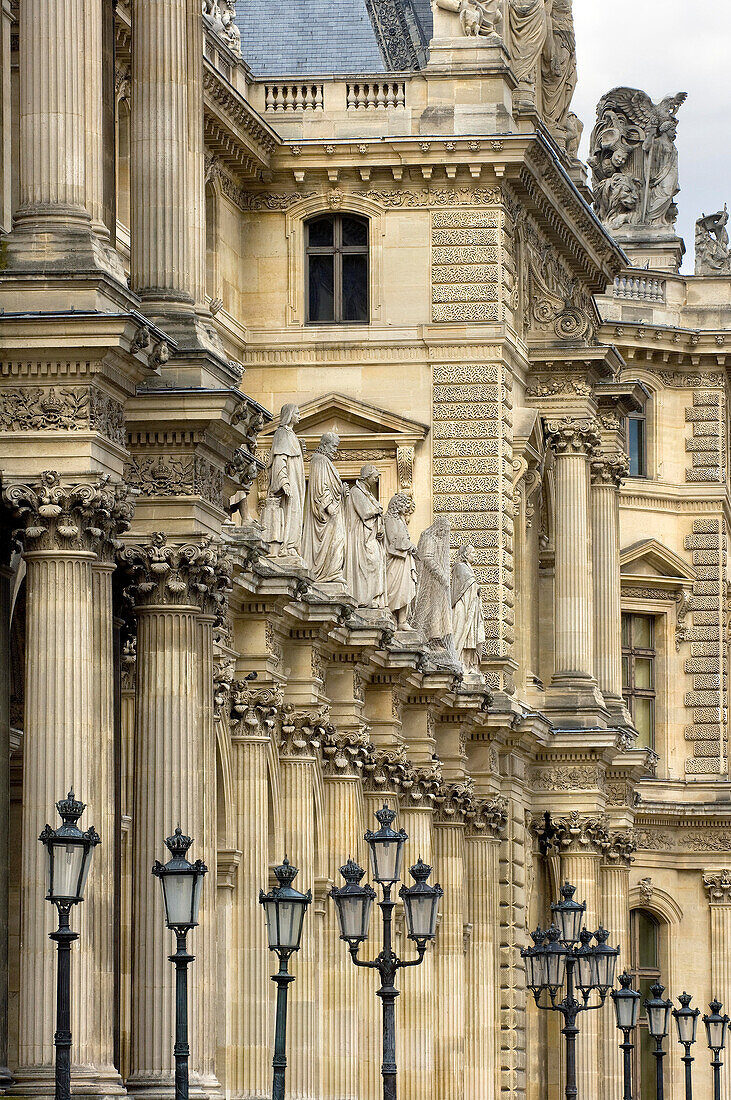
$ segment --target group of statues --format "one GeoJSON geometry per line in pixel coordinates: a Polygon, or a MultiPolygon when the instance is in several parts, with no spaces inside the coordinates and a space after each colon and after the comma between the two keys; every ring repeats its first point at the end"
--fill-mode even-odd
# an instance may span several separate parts
{"type": "Polygon", "coordinates": [[[406,521],[414,505],[408,493],[394,494],[385,512],[376,495],[380,475],[374,465],[364,465],[352,487],[344,482],[335,464],[340,440],[335,432],[326,432],[310,459],[309,477],[306,481],[303,447],[295,432],[300,416],[296,404],[283,405],[267,464],[268,489],[261,515],[262,536],[269,544],[271,556],[305,566],[314,582],[352,595],[359,608],[391,611],[398,631],[412,631],[421,636],[437,664],[474,681],[482,681],[479,669],[486,638],[480,591],[473,565],[476,554],[474,546],[463,547],[450,573],[450,527],[448,519],[439,516],[414,545],[406,521]]]}
{"type": "Polygon", "coordinates": [[[674,199],[679,191],[678,155],[676,144],[678,121],[677,112],[687,97],[686,93],[669,96],[656,105],[644,91],[619,87],[606,94],[597,107],[597,121],[591,138],[589,164],[592,168],[595,206],[600,219],[611,232],[630,226],[656,227],[666,230],[674,228],[678,212],[674,199]]]}
{"type": "Polygon", "coordinates": [[[235,54],[240,55],[241,51],[241,36],[236,21],[236,15],[235,0],[202,0],[202,12],[208,24],[228,45],[235,54]]]}
{"type": "Polygon", "coordinates": [[[729,216],[726,204],[723,210],[711,215],[703,215],[696,223],[695,246],[695,274],[705,276],[731,275],[731,249],[729,245],[729,236],[727,228],[729,216]]]}

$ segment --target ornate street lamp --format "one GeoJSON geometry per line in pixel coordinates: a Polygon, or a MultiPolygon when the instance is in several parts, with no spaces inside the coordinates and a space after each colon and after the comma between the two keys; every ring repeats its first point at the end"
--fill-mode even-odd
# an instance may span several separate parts
{"type": "Polygon", "coordinates": [[[521,949],[521,956],[525,960],[528,985],[539,1009],[561,1012],[564,1020],[563,1033],[566,1045],[566,1082],[565,1095],[568,1100],[576,1100],[576,1038],[579,1032],[576,1022],[580,1013],[601,1008],[613,983],[619,948],[609,948],[606,942],[610,933],[600,927],[595,934],[581,927],[587,904],[578,904],[574,899],[576,888],[567,882],[561,889],[562,900],[551,906],[555,922],[546,930],[538,929],[531,935],[533,946],[521,949]],[[588,1004],[592,993],[598,993],[599,1003],[588,1004]],[[558,1002],[558,997],[565,984],[565,996],[558,1002]],[[581,1001],[576,996],[577,990],[581,995],[581,1001]]]}
{"type": "Polygon", "coordinates": [[[684,991],[679,997],[681,1008],[674,1008],[672,1014],[675,1019],[679,1043],[684,1046],[684,1056],[682,1060],[685,1066],[685,1092],[686,1100],[692,1100],[692,1063],[694,1059],[690,1053],[690,1048],[696,1041],[697,1023],[700,1012],[698,1008],[691,1009],[690,1004],[692,997],[684,991]]]}
{"type": "Polygon", "coordinates": [[[656,1046],[653,1054],[656,1059],[656,1092],[657,1100],[664,1100],[664,1084],[663,1061],[665,1054],[663,1047],[663,1040],[668,1035],[672,1001],[663,999],[664,986],[657,981],[651,988],[651,998],[645,1000],[644,1004],[648,1022],[648,1029],[651,1037],[655,1039],[656,1046]]]}
{"type": "Polygon", "coordinates": [[[427,881],[432,869],[420,859],[410,870],[415,884],[400,889],[409,939],[415,942],[418,956],[415,960],[403,961],[392,950],[392,916],[396,903],[391,896],[392,889],[400,879],[407,834],[402,830],[395,832],[391,826],[397,815],[386,805],[375,814],[381,826],[378,831],[365,833],[365,838],[370,847],[374,877],[382,889],[384,899],[379,902],[383,924],[383,948],[374,961],[363,961],[358,958],[359,947],[367,937],[371,910],[376,894],[369,885],[360,885],[365,872],[352,858],[340,869],[347,885],[331,889],[331,896],[336,903],[342,939],[348,943],[352,960],[356,966],[378,970],[382,986],[377,992],[383,1003],[383,1059],[382,1064],[383,1100],[397,1100],[396,1038],[395,1033],[395,1001],[399,993],[394,983],[398,969],[418,965],[423,961],[428,942],[435,937],[439,901],[444,892],[439,885],[429,886],[427,881]]]}
{"type": "Polygon", "coordinates": [[[709,1050],[714,1054],[712,1064],[714,1083],[714,1095],[713,1100],[721,1100],[721,1088],[720,1071],[723,1064],[720,1059],[720,1053],[725,1047],[729,1021],[729,1015],[720,1015],[723,1005],[717,1000],[713,1000],[710,1004],[710,1014],[703,1015],[703,1021],[706,1027],[709,1050]]]}
{"type": "Polygon", "coordinates": [[[71,1084],[71,1055],[72,1037],[70,1027],[70,956],[71,944],[79,935],[70,929],[70,912],[72,906],[84,901],[84,890],[90,868],[94,847],[101,841],[93,826],[83,833],[76,823],[86,808],[83,802],[76,800],[72,789],[66,798],[55,804],[63,824],[55,831],[47,824],[39,838],[47,849],[47,900],[56,906],[58,915],[58,930],[49,934],[57,944],[57,1019],[54,1039],[55,1051],[55,1100],[70,1100],[71,1084]]]}
{"type": "Polygon", "coordinates": [[[623,1032],[623,1042],[619,1047],[623,1051],[624,1079],[624,1093],[623,1100],[632,1100],[632,1074],[631,1057],[633,1045],[630,1039],[631,1032],[636,1028],[639,1018],[641,994],[631,987],[632,975],[625,970],[619,979],[621,989],[612,991],[611,996],[614,1002],[616,1021],[618,1029],[623,1032]]]}
{"type": "Polygon", "coordinates": [[[198,924],[198,916],[203,877],[207,872],[207,866],[200,860],[190,864],[186,854],[192,843],[192,838],[183,835],[179,825],[172,836],[167,838],[165,842],[172,858],[165,864],[155,861],[151,873],[159,878],[162,890],[167,926],[176,934],[176,952],[168,958],[176,967],[176,1030],[174,1051],[175,1065],[175,1100],[188,1100],[189,1084],[188,1001],[187,968],[195,957],[187,952],[187,933],[198,924]]]}
{"type": "Polygon", "coordinates": [[[313,898],[310,890],[306,895],[293,888],[292,884],[298,873],[298,869],[290,864],[285,855],[282,865],[275,868],[275,875],[280,885],[267,894],[260,890],[260,902],[264,908],[266,918],[269,949],[277,953],[279,961],[279,972],[271,978],[277,985],[277,994],[274,1055],[273,1060],[273,1100],[285,1100],[287,1002],[289,984],[296,979],[288,970],[289,957],[300,948],[304,917],[313,898]]]}

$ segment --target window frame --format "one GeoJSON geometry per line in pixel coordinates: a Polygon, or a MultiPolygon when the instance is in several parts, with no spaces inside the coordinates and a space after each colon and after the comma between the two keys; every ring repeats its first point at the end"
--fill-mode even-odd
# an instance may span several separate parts
{"type": "Polygon", "coordinates": [[[647,479],[649,475],[648,430],[648,419],[646,407],[639,413],[630,413],[626,419],[626,442],[627,450],[630,460],[630,470],[627,476],[634,479],[647,479]],[[632,471],[631,427],[632,423],[640,424],[641,443],[639,468],[636,473],[632,471]]]}
{"type": "Polygon", "coordinates": [[[311,215],[303,221],[305,255],[304,274],[305,306],[305,321],[307,325],[320,326],[367,325],[371,323],[371,221],[366,215],[352,211],[329,212],[323,211],[311,215]],[[312,256],[333,256],[333,320],[311,319],[310,262],[312,256]],[[365,256],[365,272],[366,316],[362,319],[348,319],[343,317],[343,256],[365,256]],[[362,245],[343,245],[342,240],[343,219],[348,218],[364,223],[366,233],[366,243],[362,245]],[[310,228],[312,224],[324,220],[331,220],[333,225],[333,246],[310,246],[310,228]]]}
{"type": "Polygon", "coordinates": [[[657,633],[656,615],[622,609],[621,622],[622,695],[634,722],[635,718],[635,699],[651,699],[651,737],[649,747],[652,751],[656,751],[657,739],[658,662],[657,633]],[[651,644],[650,648],[635,645],[632,630],[632,621],[637,618],[649,619],[651,626],[651,644]],[[638,688],[635,683],[635,664],[636,660],[649,660],[651,664],[651,688],[638,688]],[[625,620],[630,620],[630,644],[625,646],[625,620]],[[629,674],[625,683],[625,660],[629,674]]]}
{"type": "MultiPolygon", "coordinates": [[[[640,981],[662,982],[662,963],[661,922],[652,912],[642,907],[630,909],[629,946],[629,969],[633,979],[633,988],[640,990],[640,981]],[[656,964],[651,967],[641,965],[639,927],[638,913],[647,919],[654,927],[656,964]]],[[[642,1098],[642,1063],[641,1054],[643,1046],[648,1043],[654,1048],[654,1041],[650,1036],[646,1012],[641,1001],[635,1046],[632,1057],[633,1096],[642,1098]]]]}

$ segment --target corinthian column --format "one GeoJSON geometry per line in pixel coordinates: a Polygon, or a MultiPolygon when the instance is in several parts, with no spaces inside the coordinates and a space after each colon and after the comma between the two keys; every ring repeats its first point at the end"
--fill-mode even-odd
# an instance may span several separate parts
{"type": "MultiPolygon", "coordinates": [[[[604,849],[600,872],[601,920],[610,933],[609,947],[620,947],[617,973],[630,966],[629,907],[629,875],[633,853],[637,846],[631,831],[618,831],[610,834],[604,849]]],[[[603,1061],[603,1081],[602,1100],[614,1100],[623,1093],[623,1056],[617,1041],[617,1032],[613,1010],[601,1013],[603,1061]]]]}
{"type": "MultiPolygon", "coordinates": [[[[731,942],[731,869],[726,869],[704,871],[703,882],[709,900],[711,944],[711,996],[721,1001],[724,1006],[723,1012],[727,1012],[731,1003],[731,957],[729,953],[729,942],[731,942]]],[[[731,1100],[731,1082],[728,1073],[721,1073],[721,1100],[731,1100]]]]}
{"type": "Polygon", "coordinates": [[[235,989],[231,1006],[234,1016],[232,1030],[232,1080],[228,1082],[231,1095],[239,1097],[264,1097],[271,1085],[272,1019],[270,1008],[270,963],[264,919],[259,902],[259,890],[268,888],[268,835],[269,791],[268,756],[270,745],[281,722],[282,694],[280,687],[253,690],[247,681],[236,681],[231,686],[231,721],[233,800],[236,817],[236,843],[241,852],[236,897],[235,948],[235,989]]]}
{"type": "MultiPolygon", "coordinates": [[[[170,1097],[173,1093],[174,970],[168,960],[172,944],[165,922],[159,888],[150,873],[151,859],[162,850],[164,839],[179,824],[194,840],[193,854],[204,851],[207,838],[201,772],[206,765],[205,744],[201,719],[201,683],[200,592],[216,588],[218,556],[210,545],[168,546],[165,535],[155,534],[148,545],[128,546],[120,556],[135,578],[137,633],[133,833],[132,994],[129,1090],[147,1097],[170,1097]]],[[[207,1075],[202,1060],[206,1049],[191,1036],[191,1078],[200,1080],[207,1075]]],[[[197,1011],[215,1019],[216,1008],[214,995],[206,1003],[197,1002],[197,1011]]],[[[205,952],[205,940],[199,928],[192,933],[191,950],[205,952]]],[[[203,896],[215,894],[216,882],[209,877],[203,884],[203,896]]],[[[201,985],[216,987],[210,975],[201,985]]],[[[206,782],[215,782],[215,776],[206,776],[206,782]]]]}
{"type": "Polygon", "coordinates": [[[628,471],[628,460],[623,453],[602,454],[591,462],[592,486],[592,536],[594,583],[594,631],[596,676],[599,688],[609,709],[615,712],[623,710],[621,664],[621,616],[619,520],[619,488],[628,471]]]}
{"type": "Polygon", "coordinates": [[[464,1092],[465,1042],[465,958],[464,945],[465,917],[464,902],[465,880],[465,823],[461,785],[447,787],[439,801],[439,808],[434,821],[434,857],[435,877],[444,889],[440,926],[435,943],[436,984],[440,1017],[435,1036],[436,1086],[435,1093],[439,1100],[462,1100],[464,1092]]]}
{"type": "Polygon", "coordinates": [[[115,493],[106,483],[65,485],[56,473],[46,472],[34,484],[9,486],[4,493],[5,502],[24,522],[26,574],[26,622],[25,713],[22,817],[19,1054],[17,1093],[53,1094],[53,1055],[54,987],[47,977],[55,972],[55,950],[48,938],[52,915],[45,897],[45,851],[37,839],[45,821],[54,818],[54,803],[71,789],[88,803],[87,824],[98,824],[103,830],[100,862],[92,868],[84,904],[75,908],[72,923],[81,936],[72,953],[72,998],[73,1075],[81,1092],[121,1091],[119,1079],[112,1067],[110,1000],[100,1021],[94,1010],[99,987],[109,991],[110,944],[100,928],[100,912],[109,901],[111,885],[108,873],[114,847],[108,749],[108,726],[100,735],[101,697],[92,685],[95,672],[111,677],[111,666],[103,668],[100,660],[110,658],[108,650],[94,658],[95,629],[93,568],[101,518],[115,512],[115,493]]]}
{"type": "Polygon", "coordinates": [[[500,923],[499,853],[500,840],[507,821],[507,809],[503,798],[493,801],[478,800],[471,809],[465,844],[467,896],[469,900],[468,919],[471,929],[466,961],[465,989],[466,999],[465,1095],[473,1100],[493,1100],[494,1084],[498,1079],[499,985],[498,934],[500,923]]]}
{"type": "Polygon", "coordinates": [[[4,1090],[13,1082],[8,1066],[8,926],[10,791],[9,759],[10,753],[10,665],[11,585],[13,574],[10,568],[14,545],[7,531],[0,529],[0,1089],[4,1090]]]}

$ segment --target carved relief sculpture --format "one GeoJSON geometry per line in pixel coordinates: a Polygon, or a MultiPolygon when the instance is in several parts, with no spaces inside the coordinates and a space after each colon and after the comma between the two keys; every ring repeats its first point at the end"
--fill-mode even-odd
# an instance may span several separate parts
{"type": "Polygon", "coordinates": [[[324,433],[311,461],[309,483],[306,495],[303,540],[303,557],[314,579],[324,583],[345,584],[346,534],[344,504],[347,491],[333,462],[339,446],[339,437],[334,433],[324,433]]]}
{"type": "Polygon", "coordinates": [[[454,645],[468,679],[483,682],[479,669],[479,663],[485,652],[486,637],[480,589],[474,572],[473,565],[476,555],[475,548],[469,544],[460,549],[457,560],[452,570],[451,593],[454,645]]]}
{"type": "Polygon", "coordinates": [[[655,105],[644,91],[618,87],[605,95],[597,107],[597,120],[591,139],[589,163],[593,171],[595,205],[598,215],[608,228],[617,229],[624,225],[639,225],[673,229],[677,216],[677,207],[674,200],[679,191],[678,158],[675,142],[677,135],[677,112],[687,97],[686,93],[670,96],[655,105]]]}
{"type": "Polygon", "coordinates": [[[305,494],[305,473],[302,446],[294,430],[300,419],[299,408],[293,404],[286,404],[281,408],[280,422],[273,438],[271,450],[267,465],[268,477],[268,492],[261,519],[264,537],[270,543],[272,555],[299,557],[301,553],[305,494]]]}
{"type": "Polygon", "coordinates": [[[542,58],[542,99],[543,115],[550,128],[556,131],[568,146],[571,128],[568,122],[569,111],[577,81],[576,46],[572,5],[574,0],[553,0],[548,25],[547,43],[542,58]]]}
{"type": "Polygon", "coordinates": [[[417,555],[418,580],[414,607],[410,622],[412,627],[423,634],[428,648],[432,651],[435,663],[460,675],[463,671],[454,644],[451,596],[449,548],[450,544],[450,524],[446,517],[438,516],[432,525],[423,532],[419,540],[417,555]]]}
{"type": "Polygon", "coordinates": [[[512,43],[511,53],[514,72],[519,81],[518,95],[521,102],[527,105],[535,105],[535,97],[538,72],[542,57],[548,41],[549,27],[549,16],[546,0],[510,0],[509,14],[512,43]]]}
{"type": "Polygon", "coordinates": [[[387,603],[395,617],[397,629],[405,629],[408,625],[407,621],[411,611],[416,592],[416,548],[412,543],[404,517],[411,510],[412,504],[411,498],[405,493],[398,493],[392,497],[384,521],[387,579],[387,603]]]}
{"type": "Polygon", "coordinates": [[[503,23],[502,0],[436,0],[437,7],[445,11],[450,11],[458,14],[463,35],[467,37],[492,36],[502,36],[503,23]]]}
{"type": "Polygon", "coordinates": [[[729,216],[726,204],[723,210],[708,216],[704,215],[696,222],[695,239],[695,274],[705,276],[731,275],[731,253],[727,228],[729,216]]]}
{"type": "Polygon", "coordinates": [[[349,494],[347,508],[347,532],[346,577],[348,588],[360,607],[386,608],[386,558],[384,546],[384,528],[383,509],[374,494],[380,476],[373,465],[365,465],[349,494]]]}

